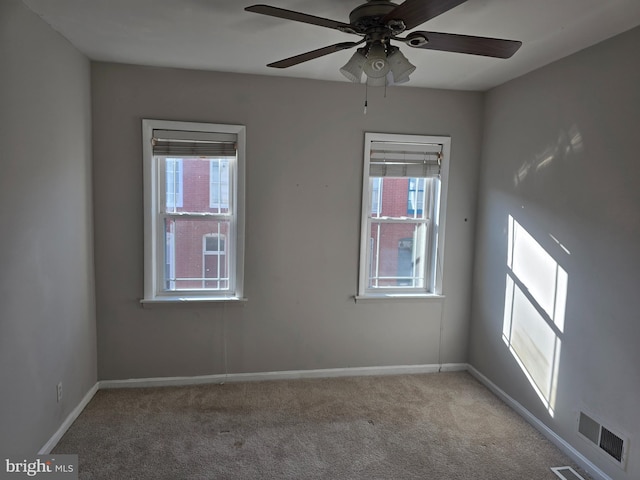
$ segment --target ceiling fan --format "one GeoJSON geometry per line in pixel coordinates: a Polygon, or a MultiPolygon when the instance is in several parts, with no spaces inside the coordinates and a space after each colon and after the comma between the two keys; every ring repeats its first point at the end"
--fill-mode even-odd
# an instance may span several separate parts
{"type": "Polygon", "coordinates": [[[422,31],[414,31],[401,38],[399,35],[467,1],[468,0],[406,0],[399,5],[387,0],[369,0],[351,11],[348,23],[333,20],[266,5],[255,5],[244,8],[250,12],[329,28],[363,37],[359,42],[342,42],[271,63],[266,66],[276,68],[286,68],[339,51],[360,46],[346,65],[340,69],[341,73],[350,80],[357,83],[361,82],[363,71],[366,76],[368,85],[381,85],[405,83],[415,68],[391,41],[401,42],[411,47],[425,49],[471,54],[499,58],[510,58],[521,46],[523,42],[518,41],[445,33],[422,31]]]}

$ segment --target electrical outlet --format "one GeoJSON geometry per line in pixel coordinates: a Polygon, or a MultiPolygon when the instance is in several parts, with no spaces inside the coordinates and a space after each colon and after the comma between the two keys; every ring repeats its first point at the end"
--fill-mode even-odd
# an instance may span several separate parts
{"type": "Polygon", "coordinates": [[[63,393],[62,386],[62,382],[59,382],[57,385],[57,401],[58,403],[61,402],[63,393]]]}

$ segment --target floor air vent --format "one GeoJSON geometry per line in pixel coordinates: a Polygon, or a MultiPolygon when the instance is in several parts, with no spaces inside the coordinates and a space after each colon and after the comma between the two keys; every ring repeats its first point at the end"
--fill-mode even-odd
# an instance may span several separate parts
{"type": "Polygon", "coordinates": [[[584,480],[584,478],[577,473],[573,468],[566,466],[568,467],[556,467],[550,468],[560,479],[565,480],[584,480]]]}
{"type": "Polygon", "coordinates": [[[580,434],[605,452],[620,466],[624,468],[626,447],[627,442],[620,436],[614,433],[583,412],[580,412],[578,424],[578,430],[580,434]]]}

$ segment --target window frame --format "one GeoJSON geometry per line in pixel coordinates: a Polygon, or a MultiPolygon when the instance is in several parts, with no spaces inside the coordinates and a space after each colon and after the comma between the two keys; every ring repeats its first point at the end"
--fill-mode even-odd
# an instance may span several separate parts
{"type": "Polygon", "coordinates": [[[237,125],[143,119],[142,124],[143,158],[144,230],[144,289],[142,303],[165,303],[198,301],[203,302],[236,301],[244,299],[244,247],[245,225],[245,186],[246,126],[237,125]],[[226,241],[225,248],[229,263],[230,289],[223,291],[217,291],[213,289],[169,291],[163,287],[164,275],[164,231],[160,206],[162,201],[164,176],[158,162],[153,157],[152,140],[154,130],[172,130],[184,132],[198,132],[235,135],[237,144],[237,156],[232,173],[232,180],[229,186],[230,202],[234,207],[230,220],[233,233],[226,241]]]}
{"type": "MultiPolygon", "coordinates": [[[[451,140],[450,136],[410,135],[366,132],[364,146],[363,186],[362,191],[360,249],[358,290],[355,300],[380,299],[443,298],[443,266],[445,239],[445,225],[451,140]],[[371,211],[371,201],[373,178],[370,174],[371,152],[371,142],[420,143],[442,145],[442,155],[439,187],[437,193],[439,202],[434,214],[432,240],[436,241],[432,259],[424,262],[425,268],[430,264],[429,271],[425,273],[424,287],[369,287],[369,273],[371,266],[370,238],[371,220],[374,216],[371,211]]],[[[400,218],[412,222],[415,218],[408,215],[400,218]]],[[[429,238],[425,242],[425,256],[429,238]]],[[[408,208],[408,197],[406,205],[408,208]]]]}

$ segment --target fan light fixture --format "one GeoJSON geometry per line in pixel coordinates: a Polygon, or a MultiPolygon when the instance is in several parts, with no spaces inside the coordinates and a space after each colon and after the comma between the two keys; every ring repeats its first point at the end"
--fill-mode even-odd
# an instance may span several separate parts
{"type": "Polygon", "coordinates": [[[390,83],[399,84],[408,82],[410,74],[417,68],[410,63],[402,53],[399,48],[390,46],[388,49],[380,42],[376,42],[367,49],[363,48],[357,50],[350,59],[340,70],[340,71],[346,78],[355,83],[360,83],[362,80],[362,73],[366,73],[366,81],[369,86],[383,86],[387,84],[387,79],[390,83]]]}

